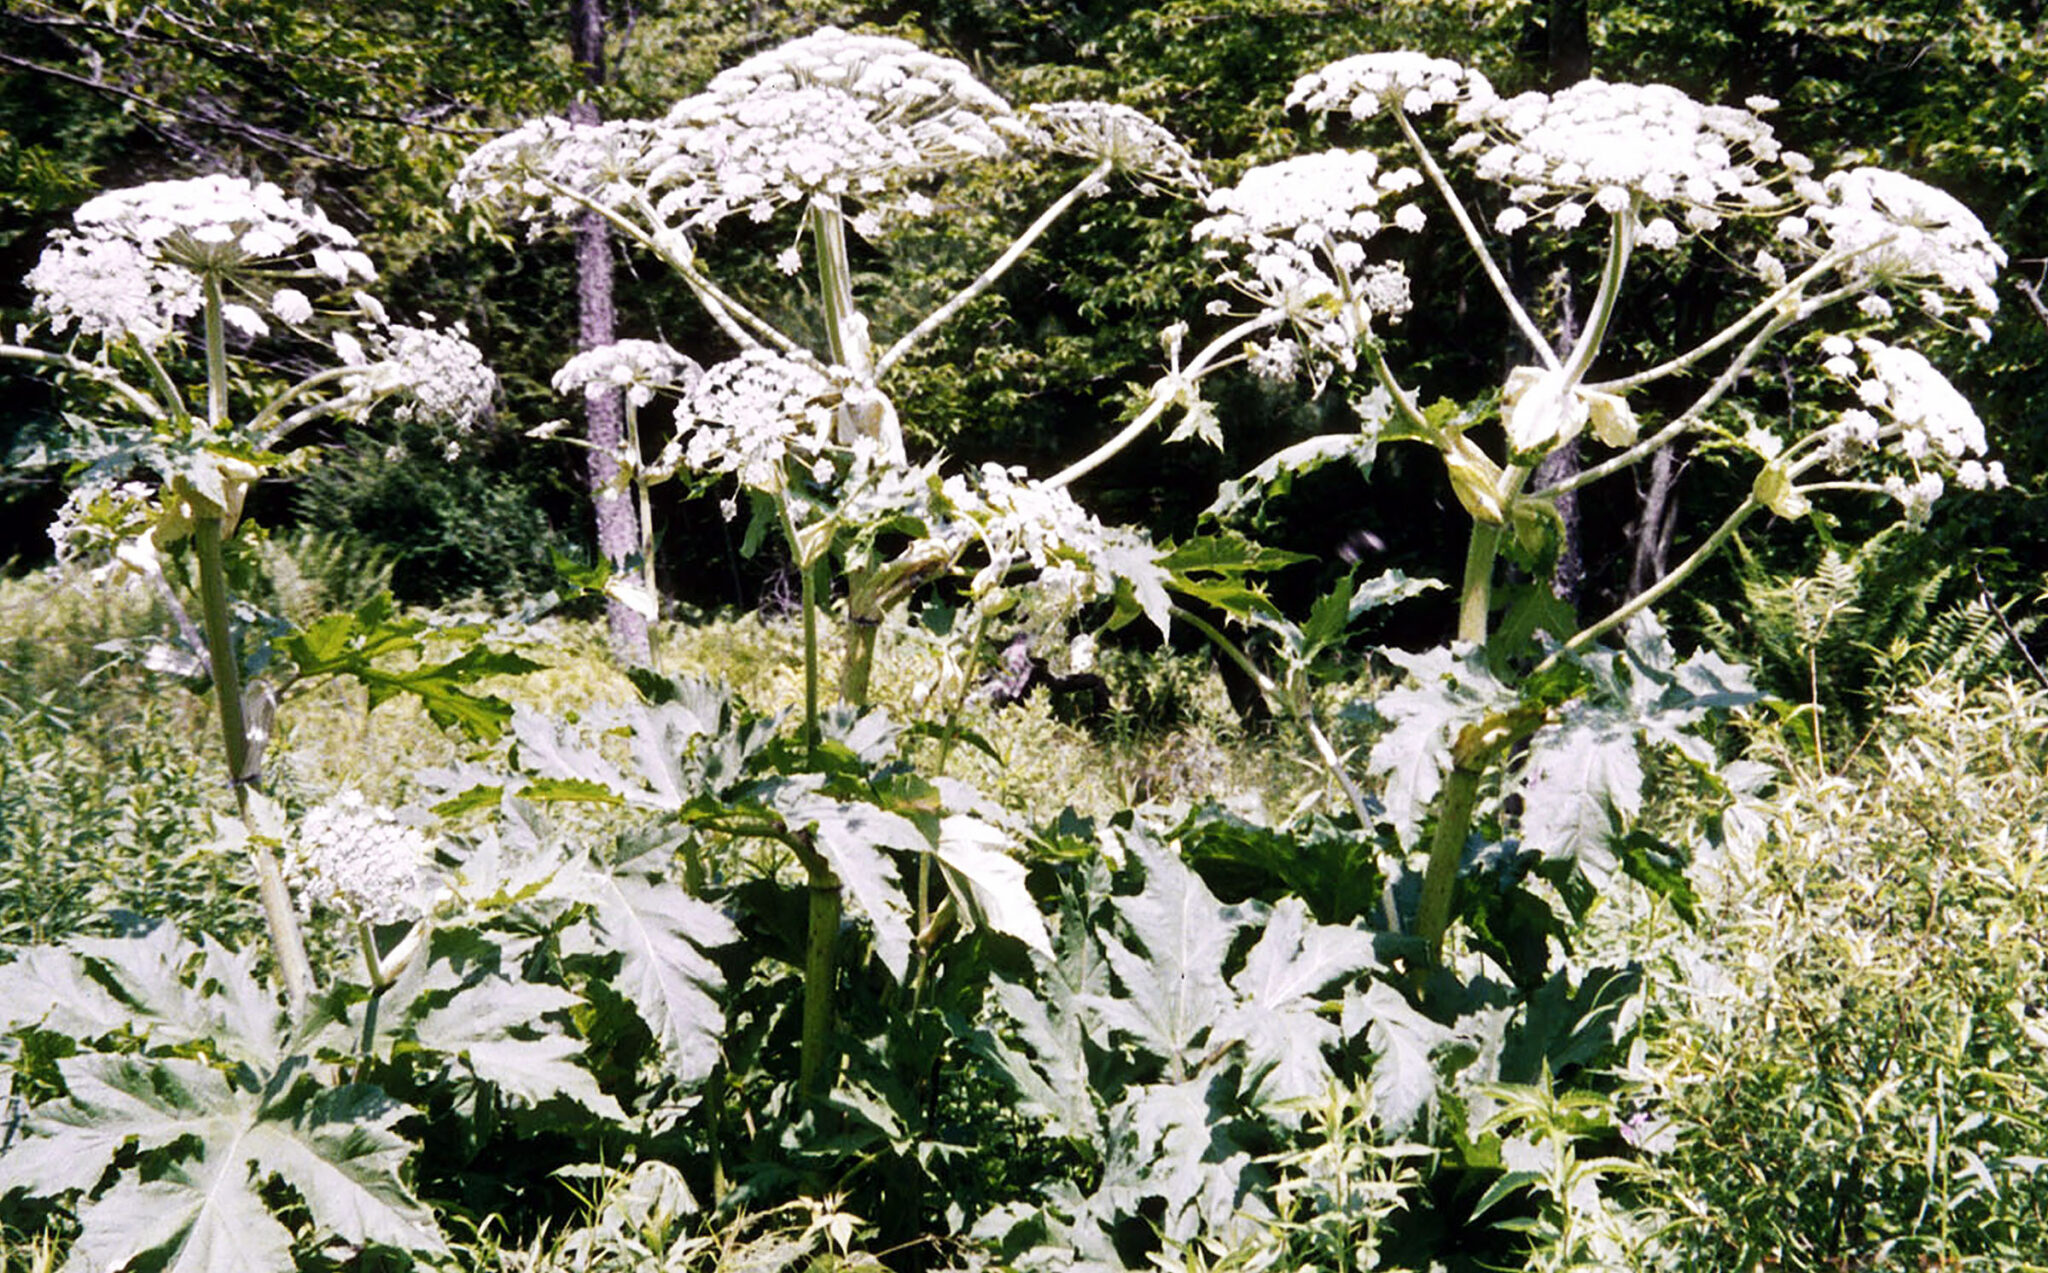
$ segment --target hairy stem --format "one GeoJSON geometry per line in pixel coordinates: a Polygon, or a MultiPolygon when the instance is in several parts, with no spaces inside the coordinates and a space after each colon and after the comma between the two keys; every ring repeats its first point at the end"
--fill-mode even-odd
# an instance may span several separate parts
{"type": "Polygon", "coordinates": [[[1560,364],[1549,342],[1520,304],[1475,225],[1404,111],[1398,109],[1391,112],[1427,176],[1445,202],[1479,263],[1517,326],[1546,365],[1554,371],[1560,364]]]}
{"type": "MultiPolygon", "coordinates": [[[[210,670],[220,715],[227,766],[240,813],[247,819],[252,789],[260,789],[260,773],[250,762],[250,750],[243,709],[239,657],[233,639],[221,555],[222,523],[220,517],[197,517],[193,525],[210,670]]],[[[299,924],[276,858],[268,848],[252,839],[249,851],[257,874],[259,896],[273,950],[294,1017],[302,1016],[314,982],[299,924]]]]}
{"type": "Polygon", "coordinates": [[[877,376],[885,374],[921,340],[936,330],[996,282],[1092,187],[1107,177],[1113,166],[1112,161],[1104,160],[1053,203],[999,256],[963,289],[950,298],[889,347],[877,362],[875,370],[877,376]]]}
{"type": "Polygon", "coordinates": [[[1441,794],[1418,911],[1417,935],[1423,940],[1431,967],[1440,964],[1444,934],[1448,925],[1458,869],[1461,865],[1483,771],[1457,764],[1448,774],[1441,794]]]}

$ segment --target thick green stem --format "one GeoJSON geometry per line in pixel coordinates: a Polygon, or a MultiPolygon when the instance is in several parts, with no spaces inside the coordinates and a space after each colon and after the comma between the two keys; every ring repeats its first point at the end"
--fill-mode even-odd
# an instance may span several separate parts
{"type": "Polygon", "coordinates": [[[847,647],[842,668],[840,694],[842,701],[857,708],[867,705],[870,689],[870,680],[881,625],[879,617],[849,613],[846,637],[847,647]]]}
{"type": "Polygon", "coordinates": [[[842,888],[826,864],[815,858],[809,866],[808,932],[799,1067],[799,1087],[806,1100],[817,1098],[831,1066],[837,943],[842,911],[842,888]]]}
{"type": "MultiPolygon", "coordinates": [[[[1492,596],[1491,587],[1505,525],[1475,520],[1468,542],[1468,550],[1462,581],[1457,640],[1482,645],[1488,638],[1492,596]]],[[[1507,508],[1519,495],[1532,470],[1521,466],[1510,466],[1504,473],[1499,494],[1502,507],[1507,508]]]]}
{"type": "MultiPolygon", "coordinates": [[[[251,790],[260,790],[260,766],[252,761],[244,711],[240,661],[233,637],[222,558],[223,525],[227,509],[214,516],[195,509],[194,538],[211,675],[219,708],[229,777],[241,816],[248,818],[251,790]]],[[[257,874],[259,894],[273,949],[294,1018],[302,1015],[314,981],[300,930],[280,868],[270,850],[252,839],[251,852],[257,874]]],[[[218,438],[227,428],[228,384],[219,278],[208,274],[204,283],[207,386],[207,433],[218,438]]]]}
{"type": "MultiPolygon", "coordinates": [[[[213,683],[220,713],[227,763],[240,814],[248,817],[251,789],[260,789],[260,771],[250,763],[250,749],[243,710],[239,657],[233,641],[221,555],[221,519],[217,517],[196,517],[194,533],[200,579],[203,619],[213,683]]],[[[302,1015],[313,981],[299,925],[279,865],[268,847],[252,842],[250,851],[257,875],[258,890],[273,950],[294,1017],[302,1015]]]]}
{"type": "Polygon", "coordinates": [[[1424,941],[1430,965],[1440,964],[1444,934],[1447,929],[1458,870],[1461,864],[1483,772],[1460,765],[1454,767],[1445,778],[1418,910],[1417,935],[1424,941]]]}

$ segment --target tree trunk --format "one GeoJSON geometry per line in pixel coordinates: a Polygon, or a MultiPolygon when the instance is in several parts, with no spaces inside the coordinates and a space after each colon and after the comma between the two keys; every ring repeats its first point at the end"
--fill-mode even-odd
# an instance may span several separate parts
{"type": "Polygon", "coordinates": [[[1638,595],[1662,578],[1668,569],[1670,551],[1677,518],[1676,482],[1682,467],[1674,444],[1657,451],[1652,458],[1649,488],[1642,494],[1641,512],[1636,528],[1628,587],[1629,597],[1638,595]]]}
{"type": "MultiPolygon", "coordinates": [[[[641,545],[636,510],[617,458],[625,439],[623,395],[617,391],[586,398],[586,475],[593,502],[597,547],[616,572],[623,573],[641,545]]],[[[609,226],[599,214],[586,212],[575,221],[579,351],[609,344],[616,339],[613,256],[609,226]]],[[[571,0],[571,52],[591,91],[603,86],[606,73],[604,61],[605,16],[601,0],[571,0]]],[[[616,599],[607,599],[609,641],[616,657],[643,666],[652,660],[647,619],[616,599]]],[[[595,124],[601,119],[597,104],[587,94],[571,104],[568,114],[572,124],[595,124]]]]}

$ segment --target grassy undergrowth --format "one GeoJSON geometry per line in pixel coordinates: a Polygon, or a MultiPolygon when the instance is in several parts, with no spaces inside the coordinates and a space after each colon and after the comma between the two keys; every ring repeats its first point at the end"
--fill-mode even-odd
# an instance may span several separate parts
{"type": "MultiPolygon", "coordinates": [[[[1631,1175],[1607,1195],[1643,1241],[1628,1263],[1569,1266],[1685,1270],[2027,1270],[2048,1268],[2048,905],[2048,690],[2006,682],[1967,686],[1940,678],[1903,694],[1857,750],[1823,770],[1800,742],[1757,727],[1747,742],[1753,788],[1716,842],[1695,837],[1696,924],[1682,921],[1667,898],[1618,887],[1595,909],[1580,957],[1628,955],[1647,969],[1642,1038],[1617,1081],[1631,1175]]],[[[0,948],[122,926],[122,912],[170,913],[242,945],[256,938],[256,910],[238,858],[209,850],[211,815],[227,806],[200,697],[103,645],[160,631],[166,618],[146,596],[89,592],[43,576],[0,581],[0,948]]],[[[1245,737],[1204,663],[1134,657],[1107,670],[1111,715],[1083,724],[1060,719],[1044,694],[1007,707],[969,694],[960,721],[989,745],[952,752],[955,773],[1032,818],[1229,798],[1293,809],[1318,797],[1315,778],[1274,758],[1299,752],[1245,737]]],[[[516,1236],[481,1227],[462,1253],[467,1266],[523,1270],[880,1267],[846,1243],[861,1227],[824,1200],[704,1226],[663,1210],[663,1181],[654,1166],[581,1182],[580,1223],[516,1236]]],[[[370,711],[359,688],[310,686],[281,715],[269,773],[286,801],[309,803],[350,786],[383,803],[432,800],[412,775],[505,748],[461,743],[403,700],[370,711]]],[[[729,682],[761,709],[788,709],[801,693],[790,626],[748,616],[664,629],[662,666],[729,682]]],[[[546,670],[480,687],[562,720],[630,696],[593,625],[549,619],[522,636],[546,670]]],[[[916,710],[944,670],[900,630],[877,701],[916,710]]],[[[1675,782],[1646,816],[1675,837],[1705,823],[1675,782]]],[[[47,1246],[5,1246],[8,1271],[48,1265],[47,1246]]],[[[1273,1268],[1304,1268],[1276,1238],[1273,1268]]]]}

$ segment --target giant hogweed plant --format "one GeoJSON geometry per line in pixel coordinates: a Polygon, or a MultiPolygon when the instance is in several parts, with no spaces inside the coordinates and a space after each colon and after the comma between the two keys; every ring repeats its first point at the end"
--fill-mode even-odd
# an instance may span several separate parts
{"type": "MultiPolygon", "coordinates": [[[[1469,1214],[1477,1217],[1521,1193],[1504,1221],[1543,1268],[1622,1261],[1654,1239],[1602,1211],[1597,1182],[1629,1167],[1580,1156],[1573,1141],[1615,1141],[1613,1122],[1576,1096],[1553,1097],[1552,1078],[1611,1062],[1624,970],[1553,970],[1556,948],[1618,874],[1628,873],[1689,914],[1688,845],[1667,843],[1639,824],[1649,752],[1665,752],[1711,787],[1723,784],[1715,747],[1700,727],[1757,698],[1741,670],[1708,653],[1680,660],[1655,621],[1655,610],[1753,517],[1813,514],[1822,496],[1869,494],[1896,502],[1916,528],[1949,484],[1982,491],[2006,482],[1964,397],[1912,346],[1913,318],[1987,338],[2002,255],[1974,216],[1941,192],[1898,173],[1863,167],[1828,174],[1782,149],[1754,99],[1745,108],[1703,106],[1666,87],[1595,83],[1502,99],[1480,73],[1413,52],[1361,55],[1296,83],[1292,102],[1364,130],[1382,122],[1405,150],[1330,149],[1254,168],[1206,199],[1211,216],[1194,229],[1234,295],[1210,306],[1256,372],[1320,389],[1341,375],[1363,385],[1357,432],[1291,446],[1227,489],[1209,512],[1226,524],[1304,470],[1338,461],[1369,467],[1378,447],[1399,440],[1432,447],[1470,521],[1453,644],[1420,654],[1384,651],[1408,683],[1359,706],[1383,728],[1357,776],[1313,719],[1321,659],[1361,611],[1429,588],[1427,581],[1347,579],[1301,622],[1277,613],[1245,579],[1256,563],[1175,573],[1176,616],[1208,634],[1296,718],[1351,806],[1349,830],[1320,819],[1276,832],[1211,809],[1179,828],[1183,850],[1275,898],[1295,893],[1320,905],[1319,920],[1362,921],[1382,931],[1378,957],[1341,970],[1374,985],[1378,1009],[1344,1015],[1348,1084],[1368,1084],[1383,1134],[1414,1133],[1427,1107],[1440,1169],[1478,1169],[1469,1214]],[[1588,623],[1552,598],[1547,586],[1561,527],[1554,500],[1691,439],[1756,465],[1748,493],[1680,564],[1637,597],[1588,623]],[[1429,226],[1431,198],[1461,236],[1530,350],[1496,393],[1428,406],[1395,366],[1408,277],[1385,241],[1429,226]],[[1603,369],[1632,265],[1642,257],[1747,241],[1741,269],[1761,294],[1732,323],[1696,346],[1636,369],[1603,369]],[[1511,289],[1496,254],[1500,239],[1544,232],[1603,236],[1585,322],[1561,350],[1553,347],[1511,289]],[[1759,357],[1781,345],[1805,361],[1837,402],[1788,437],[1730,399],[1759,357]],[[1553,450],[1587,433],[1613,453],[1547,486],[1531,485],[1553,450]],[[1666,381],[1692,396],[1662,420],[1630,397],[1666,381]],[[1491,236],[1473,215],[1469,179],[1495,187],[1491,236]],[[1451,116],[1453,139],[1442,157],[1423,137],[1431,117],[1451,116]],[[1262,664],[1227,628],[1265,636],[1271,661],[1262,664]]],[[[1255,1088],[1214,1099],[1206,1125],[1213,1138],[1176,1155],[1163,1139],[1174,1118],[1124,1102],[1122,1131],[1092,1136],[1097,1193],[1053,1194],[1028,1220],[998,1230],[1025,1261],[1115,1267],[1133,1215],[1152,1216],[1168,1241],[1261,1219],[1266,1196],[1241,1117],[1258,1110],[1255,1088]],[[1116,1164],[1135,1129],[1146,1166],[1116,1164]]],[[[1117,1085],[1099,1080],[1104,1056],[1167,1057],[1158,1030],[1113,1010],[1099,991],[1075,999],[1064,1041],[1040,1008],[1005,998],[1003,1008],[1036,1055],[1006,1064],[1035,1101],[1054,1090],[1048,1060],[1116,1111],[1117,1085]]],[[[1262,1072],[1220,996],[1206,1015],[1211,1065],[1234,1055],[1242,1085],[1262,1072]]],[[[1220,364],[1199,358],[1153,391],[1191,408],[1186,433],[1208,428],[1194,384],[1220,364]]],[[[1150,972],[1109,946],[1108,966],[1096,975],[1141,1000],[1150,972]]]]}
{"type": "MultiPolygon", "coordinates": [[[[293,843],[301,889],[356,931],[361,967],[277,999],[240,956],[166,935],[44,952],[18,965],[10,1065],[40,1104],[30,1152],[0,1163],[0,1180],[77,1206],[83,1257],[116,1267],[144,1254],[192,1267],[283,1263],[291,1244],[437,1250],[440,1236],[399,1179],[416,1108],[457,1113],[478,1131],[417,1161],[423,1174],[482,1149],[483,1124],[580,1106],[590,1144],[692,1138],[708,1150],[698,1181],[726,1198],[724,1146],[750,1139],[754,1181],[907,1162],[912,1199],[961,1155],[933,1084],[970,1043],[1065,1145],[1070,1177],[986,1216],[980,1231],[1020,1264],[1121,1268],[1175,1246],[1194,1265],[1261,1230],[1285,1239],[1261,1259],[1425,1265],[1463,1218],[1494,1212],[1547,1267],[1616,1260],[1632,1236],[1596,1188],[1618,1166],[1573,1147],[1613,1132],[1602,1111],[1550,1087],[1610,1062],[1626,1027],[1630,972],[1552,967],[1584,909],[1624,870],[1688,908],[1684,850],[1638,828],[1646,747],[1717,778],[1702,722],[1754,698],[1738,670],[1710,656],[1678,658],[1652,611],[1757,512],[1797,518],[1827,493],[1883,494],[1919,521],[1946,485],[2000,485],[1975,415],[1921,353],[1879,337],[1905,312],[1982,328],[2000,255],[1965,209],[1908,177],[1865,168],[1819,177],[1750,109],[1704,107],[1669,89],[1600,84],[1503,100],[1472,70],[1412,53],[1350,58],[1300,82],[1296,103],[1360,120],[1391,119],[1413,166],[1338,149],[1262,166],[1214,192],[1172,136],[1130,111],[1094,102],[1011,108],[957,63],[896,41],[827,31],[748,60],[657,121],[531,122],[473,155],[456,196],[538,222],[593,210],[674,271],[740,353],[709,368],[652,341],[583,352],[559,376],[564,391],[625,391],[634,428],[621,464],[646,526],[655,485],[683,475],[785,542],[801,578],[805,705],[797,721],[763,720],[702,684],[639,675],[645,701],[573,726],[515,715],[518,774],[451,773],[448,812],[491,805],[499,824],[440,844],[389,812],[342,805],[294,830],[261,803],[239,824],[247,844],[293,843]],[[1051,478],[910,457],[886,390],[894,367],[1012,266],[1066,211],[1122,173],[1204,192],[1211,215],[1195,232],[1232,290],[1206,343],[1170,328],[1167,369],[1119,432],[1051,478]],[[1025,828],[944,774],[977,657],[1007,627],[1063,665],[1089,659],[1088,609],[1204,630],[1299,724],[1343,804],[1277,828],[1207,809],[1159,839],[1139,826],[1025,828]],[[1368,708],[1387,728],[1358,771],[1317,717],[1314,683],[1358,614],[1432,586],[1392,575],[1342,586],[1297,620],[1267,601],[1257,575],[1293,560],[1227,529],[1235,510],[1318,463],[1359,462],[1397,439],[1436,449],[1471,524],[1455,645],[1396,659],[1412,680],[1368,708]],[[1202,382],[1238,363],[1270,376],[1361,382],[1358,432],[1290,447],[1222,494],[1216,533],[1173,547],[1089,518],[1068,486],[1169,419],[1176,439],[1217,436],[1202,382]],[[1542,577],[1556,538],[1555,496],[1621,471],[1689,435],[1756,458],[1753,489],[1694,553],[1644,595],[1585,626],[1531,589],[1505,606],[1504,561],[1542,577]],[[1079,156],[1087,171],[976,278],[892,340],[860,311],[848,240],[936,210],[947,171],[1024,152],[1079,156]],[[1384,239],[1427,229],[1422,191],[1439,199],[1533,352],[1497,392],[1427,406],[1396,370],[1392,330],[1414,299],[1384,239]],[[1763,294],[1726,331],[1649,368],[1596,373],[1632,262],[1755,222],[1772,238],[1747,260],[1763,294]],[[696,248],[725,219],[797,220],[785,270],[816,269],[827,348],[809,351],[706,273],[696,248]],[[1540,229],[1607,235],[1587,323],[1557,352],[1507,287],[1493,243],[1540,229]],[[1855,405],[1800,437],[1776,437],[1726,404],[1748,367],[1781,336],[1855,405]],[[954,652],[931,719],[900,727],[866,703],[885,616],[916,603],[922,630],[954,652]],[[617,845],[576,848],[531,811],[545,802],[599,802],[645,818],[617,845]],[[801,878],[800,1017],[764,961],[789,867],[801,878]],[[1100,864],[1069,867],[1059,925],[1048,929],[1015,854],[1022,843],[1100,864]],[[1529,489],[1542,456],[1587,430],[1615,453],[1550,489],[1529,489]],[[1628,395],[1659,380],[1707,384],[1690,406],[1646,426],[1628,395]],[[629,1017],[654,1046],[593,1082],[580,1039],[626,1040],[629,1017]],[[1506,192],[1488,238],[1446,167],[1506,192]],[[670,394],[676,432],[644,458],[638,410],[670,394]],[[831,704],[819,626],[835,608],[846,632],[831,704]],[[844,959],[850,893],[880,968],[844,959]],[[1417,123],[1450,111],[1460,135],[1440,161],[1417,123]],[[762,1093],[783,1039],[795,1035],[795,1079],[762,1093]],[[1183,857],[1259,896],[1226,904],[1183,857]],[[96,986],[99,1015],[63,1016],[58,1006],[96,986]],[[999,958],[969,922],[1029,951],[999,958]],[[750,943],[716,965],[736,918],[750,943]],[[732,1117],[727,1093],[767,1098],[732,1117]],[[1302,1174],[1337,1163],[1338,1188],[1302,1174]]],[[[364,674],[362,614],[294,637],[304,665],[364,674]]],[[[330,385],[374,383],[347,349],[330,385]]],[[[140,411],[147,390],[107,383],[140,411]]]]}
{"type": "MultiPolygon", "coordinates": [[[[1144,535],[1098,524],[1062,488],[1001,467],[947,474],[941,457],[912,461],[885,385],[916,347],[1002,278],[1075,204],[1106,192],[1114,176],[1199,188],[1194,160],[1164,129],[1125,107],[1086,101],[1013,108],[958,62],[896,39],[825,30],[735,65],[659,119],[580,125],[553,118],[533,121],[481,148],[463,168],[454,197],[539,223],[594,211],[676,275],[740,352],[707,368],[663,343],[632,339],[577,354],[554,380],[562,392],[624,393],[628,423],[615,499],[636,493],[643,537],[641,593],[652,593],[651,488],[681,475],[720,495],[728,518],[748,502],[751,540],[781,538],[800,578],[805,694],[797,742],[743,804],[686,808],[698,792],[593,775],[531,720],[522,727],[520,755],[549,783],[582,782],[617,800],[674,812],[708,833],[764,839],[793,853],[811,893],[799,1087],[814,1092],[828,1080],[842,910],[849,892],[872,926],[877,953],[896,980],[921,979],[931,949],[963,914],[1043,947],[1043,925],[1024,893],[1011,832],[982,814],[966,789],[899,774],[894,727],[866,711],[883,617],[939,578],[964,579],[959,606],[928,612],[959,652],[932,700],[956,711],[973,684],[974,662],[999,623],[1027,630],[1035,649],[1063,668],[1092,659],[1092,636],[1071,634],[1071,621],[1095,600],[1168,624],[1167,571],[1144,535]],[[879,333],[861,308],[849,253],[854,236],[880,237],[896,219],[935,215],[932,192],[949,172],[1022,155],[1078,156],[1089,167],[984,268],[903,333],[879,333]],[[735,216],[770,224],[787,213],[796,227],[776,263],[787,273],[815,269],[825,347],[811,350],[710,276],[699,259],[699,242],[735,216]],[[827,700],[819,633],[838,580],[845,634],[835,708],[827,700]],[[658,393],[672,397],[674,430],[651,460],[642,447],[640,415],[658,393]],[[918,859],[913,905],[885,849],[918,859]]],[[[1168,410],[1164,399],[1146,409],[1140,428],[1168,410]]]]}
{"type": "Polygon", "coordinates": [[[314,448],[285,449],[315,420],[360,420],[379,404],[464,430],[489,408],[496,381],[461,332],[393,322],[367,290],[375,271],[348,232],[273,186],[220,175],[111,192],[84,204],[28,277],[49,335],[72,337],[62,349],[37,345],[33,328],[0,350],[66,375],[97,408],[57,452],[77,482],[52,532],[62,560],[100,580],[146,583],[178,618],[180,637],[153,650],[153,664],[212,690],[233,808],[217,810],[217,849],[249,860],[269,933],[269,961],[178,933],[174,916],[129,921],[130,935],[19,949],[0,973],[0,1065],[34,1112],[0,1161],[0,1198],[31,1197],[67,1208],[76,1224],[68,1268],[280,1269],[378,1246],[429,1256],[449,1249],[439,1221],[406,1181],[429,1112],[467,1118],[469,1138],[440,1138],[421,1170],[453,1171],[487,1146],[493,1126],[530,1126],[550,1104],[581,1109],[589,1128],[626,1117],[585,1066],[568,1019],[589,1009],[581,988],[601,980],[616,1014],[640,1018],[674,1083],[706,1071],[719,975],[702,952],[731,938],[727,921],[665,879],[641,842],[585,851],[517,819],[485,837],[448,842],[348,792],[296,819],[264,791],[264,757],[279,702],[313,677],[348,675],[365,683],[373,702],[412,693],[440,723],[483,738],[502,730],[510,707],[469,689],[479,677],[538,666],[485,644],[477,628],[438,633],[466,648],[437,663],[426,623],[394,614],[386,598],[295,630],[229,595],[229,557],[249,486],[310,462],[314,448]],[[284,385],[239,355],[270,339],[293,361],[327,363],[284,385]],[[321,922],[341,955],[315,963],[307,921],[321,922]],[[197,584],[197,622],[180,584],[197,584]]]}

